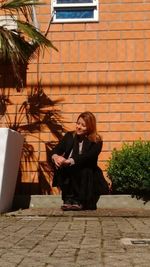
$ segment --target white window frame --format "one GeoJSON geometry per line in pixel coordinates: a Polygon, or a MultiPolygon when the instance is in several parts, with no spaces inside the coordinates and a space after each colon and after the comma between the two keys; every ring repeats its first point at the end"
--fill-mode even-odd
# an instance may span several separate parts
{"type": "Polygon", "coordinates": [[[98,7],[98,0],[93,0],[93,2],[91,3],[60,3],[62,4],[58,3],[57,4],[57,0],[52,0],[51,3],[52,19],[53,17],[52,22],[56,23],[60,23],[79,22],[95,22],[99,20],[99,15],[98,17],[99,12],[98,7]],[[72,8],[72,7],[81,8],[88,8],[93,7],[94,9],[94,17],[92,18],[85,18],[81,19],[77,18],[71,19],[73,18],[63,19],[57,19],[56,16],[56,12],[59,8],[59,10],[67,8],[66,9],[66,10],[72,8]]]}

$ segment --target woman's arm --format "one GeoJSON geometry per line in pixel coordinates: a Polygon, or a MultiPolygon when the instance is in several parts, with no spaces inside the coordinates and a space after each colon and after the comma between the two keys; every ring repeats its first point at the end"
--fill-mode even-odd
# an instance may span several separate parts
{"type": "Polygon", "coordinates": [[[69,137],[70,133],[68,132],[63,136],[62,140],[59,141],[59,142],[52,151],[52,156],[55,154],[61,155],[65,153],[63,152],[66,152],[66,147],[67,141],[69,137]]]}
{"type": "Polygon", "coordinates": [[[60,166],[64,165],[64,162],[67,166],[67,164],[70,164],[66,162],[66,164],[65,161],[67,160],[65,159],[64,155],[66,151],[67,142],[69,137],[70,137],[70,133],[68,133],[70,132],[66,133],[62,139],[55,147],[52,152],[52,156],[51,157],[56,167],[57,168],[62,167],[60,166]]]}

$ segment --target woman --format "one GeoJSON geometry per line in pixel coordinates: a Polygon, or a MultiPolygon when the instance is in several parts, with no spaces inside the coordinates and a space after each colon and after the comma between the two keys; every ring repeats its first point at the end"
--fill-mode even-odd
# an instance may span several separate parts
{"type": "Polygon", "coordinates": [[[62,192],[62,196],[63,204],[61,208],[64,210],[75,210],[88,209],[93,210],[97,209],[96,204],[101,194],[107,194],[109,190],[108,185],[104,177],[101,169],[97,166],[98,156],[102,149],[102,145],[103,143],[101,137],[97,134],[96,125],[96,120],[94,115],[90,112],[84,112],[79,115],[76,124],[76,131],[66,133],[62,140],[60,142],[55,148],[52,153],[52,159],[54,163],[55,167],[53,186],[59,186],[62,192]]]}

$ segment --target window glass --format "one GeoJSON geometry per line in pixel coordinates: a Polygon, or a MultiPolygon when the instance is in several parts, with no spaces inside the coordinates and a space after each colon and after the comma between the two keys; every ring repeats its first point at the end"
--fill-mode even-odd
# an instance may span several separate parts
{"type": "Polygon", "coordinates": [[[77,3],[75,4],[88,3],[93,3],[93,0],[57,0],[57,4],[70,4],[77,3]]]}
{"type": "Polygon", "coordinates": [[[88,10],[82,9],[71,9],[69,10],[57,10],[56,14],[56,18],[59,19],[77,19],[81,18],[79,19],[86,18],[93,18],[93,13],[95,12],[91,9],[92,10],[86,9],[88,10]]]}

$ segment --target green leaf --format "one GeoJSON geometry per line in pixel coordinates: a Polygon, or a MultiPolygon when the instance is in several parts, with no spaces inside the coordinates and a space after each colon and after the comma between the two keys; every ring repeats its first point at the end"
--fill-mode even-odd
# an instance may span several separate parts
{"type": "Polygon", "coordinates": [[[16,20],[19,30],[22,32],[28,37],[39,45],[53,48],[54,49],[57,51],[58,51],[56,47],[52,44],[52,42],[45,37],[45,36],[40,33],[38,29],[37,29],[32,25],[30,23],[18,20],[16,20]]]}

